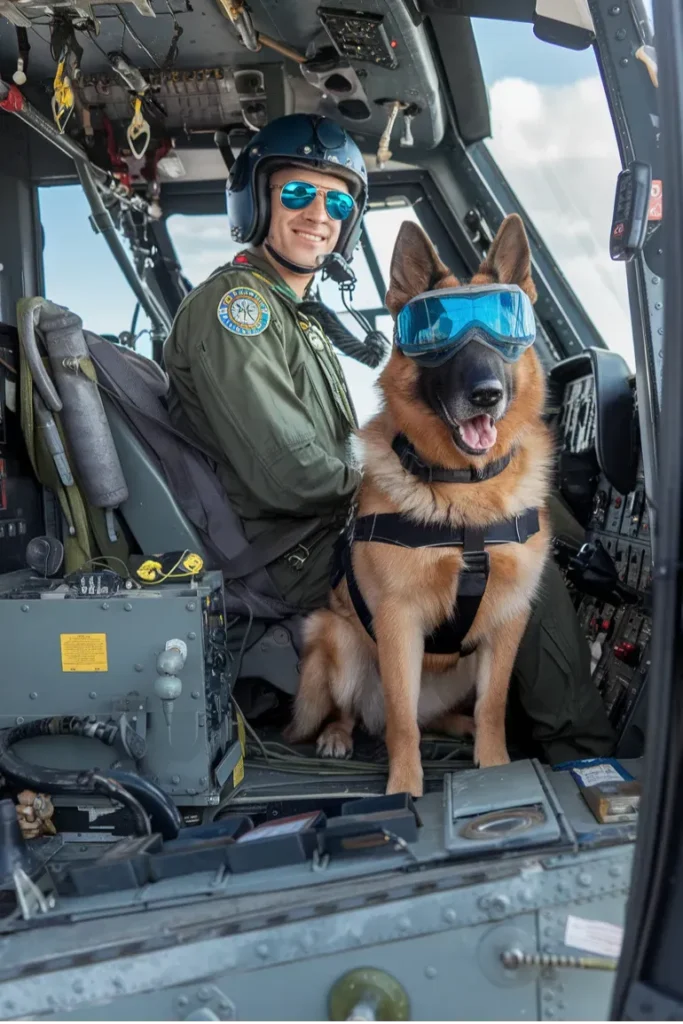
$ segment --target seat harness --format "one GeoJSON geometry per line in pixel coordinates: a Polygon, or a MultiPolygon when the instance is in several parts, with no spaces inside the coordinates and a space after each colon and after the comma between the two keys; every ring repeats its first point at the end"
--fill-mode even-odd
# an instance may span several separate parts
{"type": "MultiPolygon", "coordinates": [[[[421,524],[399,513],[385,513],[356,517],[352,508],[345,530],[339,537],[335,549],[331,583],[334,590],[345,577],[352,604],[360,621],[371,638],[375,639],[372,617],[358,585],[352,565],[352,546],[355,541],[383,543],[405,548],[442,547],[462,547],[464,566],[460,574],[455,605],[452,614],[425,639],[425,654],[470,654],[475,648],[463,649],[463,642],[473,623],[486,590],[489,573],[489,555],[485,548],[493,544],[524,543],[540,529],[538,509],[530,509],[510,520],[504,520],[485,527],[456,527],[446,524],[421,524]]],[[[425,464],[405,435],[398,434],[391,445],[406,470],[423,482],[476,483],[495,477],[505,469],[514,455],[515,450],[482,468],[453,469],[425,464]]]]}

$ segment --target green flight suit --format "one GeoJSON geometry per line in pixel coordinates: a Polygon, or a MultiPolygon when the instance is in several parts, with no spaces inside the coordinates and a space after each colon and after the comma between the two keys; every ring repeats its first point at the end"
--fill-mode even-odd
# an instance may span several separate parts
{"type": "Polygon", "coordinates": [[[348,442],[357,420],[339,361],[317,322],[298,313],[298,298],[262,256],[247,250],[232,263],[220,268],[183,300],[164,348],[164,361],[171,380],[170,414],[180,429],[188,423],[192,433],[215,455],[218,475],[250,541],[258,544],[258,536],[280,520],[285,530],[294,520],[309,519],[313,533],[296,549],[267,568],[284,601],[306,610],[324,604],[329,586],[329,567],[334,541],[345,520],[348,505],[361,478],[351,459],[348,442]]]}
{"type": "MultiPolygon", "coordinates": [[[[268,567],[284,600],[308,610],[326,603],[332,549],[360,479],[347,445],[356,420],[341,367],[319,325],[299,313],[297,296],[262,257],[250,251],[238,255],[237,262],[220,268],[183,301],[164,349],[164,361],[172,383],[170,411],[180,429],[186,425],[216,457],[218,475],[252,542],[279,519],[288,527],[294,517],[308,517],[315,528],[306,545],[268,567]],[[246,287],[255,322],[242,327],[226,313],[226,295],[246,287]]],[[[565,759],[610,754],[615,738],[589,670],[589,650],[558,568],[550,562],[517,656],[512,681],[509,714],[511,746],[554,763],[565,759]]],[[[555,498],[551,504],[554,533],[571,534],[582,529],[555,498]]]]}

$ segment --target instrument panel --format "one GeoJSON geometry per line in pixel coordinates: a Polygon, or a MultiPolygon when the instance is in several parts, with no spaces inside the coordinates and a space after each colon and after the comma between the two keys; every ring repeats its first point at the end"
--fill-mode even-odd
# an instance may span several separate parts
{"type": "MultiPolygon", "coordinates": [[[[565,550],[559,559],[591,651],[592,674],[619,738],[624,757],[641,753],[644,728],[644,688],[650,663],[652,558],[650,539],[650,520],[637,432],[637,407],[633,384],[625,363],[621,387],[612,378],[606,387],[599,356],[596,362],[569,360],[551,373],[551,394],[555,399],[555,429],[560,454],[559,489],[586,531],[586,546],[572,555],[565,550]],[[613,449],[620,436],[622,447],[637,445],[637,452],[627,452],[635,467],[631,486],[622,486],[629,477],[628,456],[613,449]],[[610,569],[614,574],[613,587],[606,584],[610,569]]],[[[610,373],[618,366],[610,352],[610,373]]]]}

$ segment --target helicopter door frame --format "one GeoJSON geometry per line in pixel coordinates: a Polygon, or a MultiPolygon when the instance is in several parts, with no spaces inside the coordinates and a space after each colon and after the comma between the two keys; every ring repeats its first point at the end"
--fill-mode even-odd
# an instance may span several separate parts
{"type": "MultiPolygon", "coordinates": [[[[653,579],[654,602],[652,676],[656,683],[650,687],[649,722],[646,740],[643,802],[641,807],[625,933],[614,992],[611,1020],[683,1020],[683,976],[679,967],[683,927],[683,819],[681,775],[683,768],[683,746],[680,741],[683,710],[680,694],[683,681],[683,635],[680,626],[683,597],[683,410],[680,397],[683,390],[683,295],[679,286],[669,290],[664,315],[664,350],[665,370],[661,392],[661,421],[668,429],[660,431],[659,548],[653,579]]],[[[658,70],[662,129],[662,148],[659,157],[662,178],[666,183],[666,212],[669,229],[659,243],[670,279],[678,282],[683,271],[683,99],[683,10],[680,5],[655,0],[655,19],[661,64],[658,70]]]]}
{"type": "MultiPolygon", "coordinates": [[[[657,90],[652,77],[652,68],[642,59],[644,46],[652,46],[653,40],[648,20],[641,0],[588,0],[597,36],[594,48],[615,131],[622,167],[637,159],[651,166],[653,182],[662,181],[662,156],[659,145],[659,116],[657,90]]],[[[662,343],[664,331],[664,257],[661,235],[661,221],[650,220],[644,247],[626,266],[626,270],[634,345],[639,420],[646,494],[651,511],[653,554],[656,545],[657,437],[659,425],[659,409],[662,380],[662,343]]]]}

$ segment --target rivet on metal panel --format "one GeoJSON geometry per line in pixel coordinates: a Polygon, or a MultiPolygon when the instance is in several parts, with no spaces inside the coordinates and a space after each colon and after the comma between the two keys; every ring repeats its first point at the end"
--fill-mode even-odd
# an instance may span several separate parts
{"type": "Polygon", "coordinates": [[[623,869],[620,865],[612,865],[609,869],[609,876],[616,878],[621,877],[623,869]]]}
{"type": "Polygon", "coordinates": [[[592,883],[592,876],[587,872],[580,872],[577,878],[578,884],[584,887],[589,887],[592,883]]]}
{"type": "Polygon", "coordinates": [[[623,41],[626,37],[626,31],[624,28],[620,28],[615,34],[615,39],[618,41],[623,41]]]}
{"type": "Polygon", "coordinates": [[[24,613],[28,613],[29,611],[30,610],[28,605],[22,605],[21,607],[21,611],[24,613]]]}
{"type": "Polygon", "coordinates": [[[103,602],[101,606],[102,610],[108,610],[110,606],[108,602],[103,602]]]}
{"type": "Polygon", "coordinates": [[[425,968],[425,975],[428,979],[432,980],[436,978],[438,973],[436,968],[430,965],[425,968]]]}
{"type": "Polygon", "coordinates": [[[267,944],[261,942],[256,948],[256,952],[258,956],[262,959],[266,959],[269,955],[269,949],[267,944]]]}
{"type": "Polygon", "coordinates": [[[134,669],[137,673],[141,673],[143,670],[143,665],[139,663],[134,664],[134,669]]]}
{"type": "Polygon", "coordinates": [[[130,602],[126,602],[124,605],[124,611],[129,612],[133,610],[133,606],[130,602]]]}
{"type": "Polygon", "coordinates": [[[457,919],[457,915],[456,911],[452,908],[446,908],[443,913],[443,917],[446,922],[450,924],[454,924],[457,919]]]}
{"type": "Polygon", "coordinates": [[[72,987],[74,992],[80,994],[84,992],[84,985],[82,981],[75,981],[72,987]]]}
{"type": "Polygon", "coordinates": [[[97,693],[94,691],[90,691],[89,694],[89,698],[94,700],[95,699],[97,698],[97,693]]]}
{"type": "Polygon", "coordinates": [[[191,601],[186,604],[186,610],[192,612],[196,610],[196,603],[191,601]]]}
{"type": "Polygon", "coordinates": [[[490,898],[488,905],[489,912],[494,915],[501,915],[506,913],[510,907],[510,900],[508,896],[501,894],[496,894],[490,898]]]}
{"type": "Polygon", "coordinates": [[[180,1007],[185,1007],[188,1005],[189,1001],[187,996],[182,995],[177,998],[177,1005],[180,1007]]]}
{"type": "Polygon", "coordinates": [[[172,775],[171,782],[176,785],[180,783],[180,776],[176,775],[172,775]]]}
{"type": "Polygon", "coordinates": [[[191,698],[196,700],[200,698],[200,692],[196,690],[191,692],[191,698]]]}
{"type": "Polygon", "coordinates": [[[38,696],[38,692],[33,691],[29,693],[29,698],[32,700],[36,700],[38,696]]]}
{"type": "Polygon", "coordinates": [[[629,58],[625,57],[622,57],[619,63],[623,67],[624,67],[628,66],[629,62],[629,58]]]}
{"type": "Polygon", "coordinates": [[[23,724],[25,720],[23,716],[18,716],[15,720],[15,725],[19,725],[23,724]]]}
{"type": "Polygon", "coordinates": [[[192,631],[187,634],[187,636],[188,640],[193,641],[195,640],[197,635],[196,633],[192,631]]]}
{"type": "Polygon", "coordinates": [[[197,997],[199,1000],[204,1001],[210,998],[210,994],[209,988],[203,987],[198,990],[197,997]]]}

